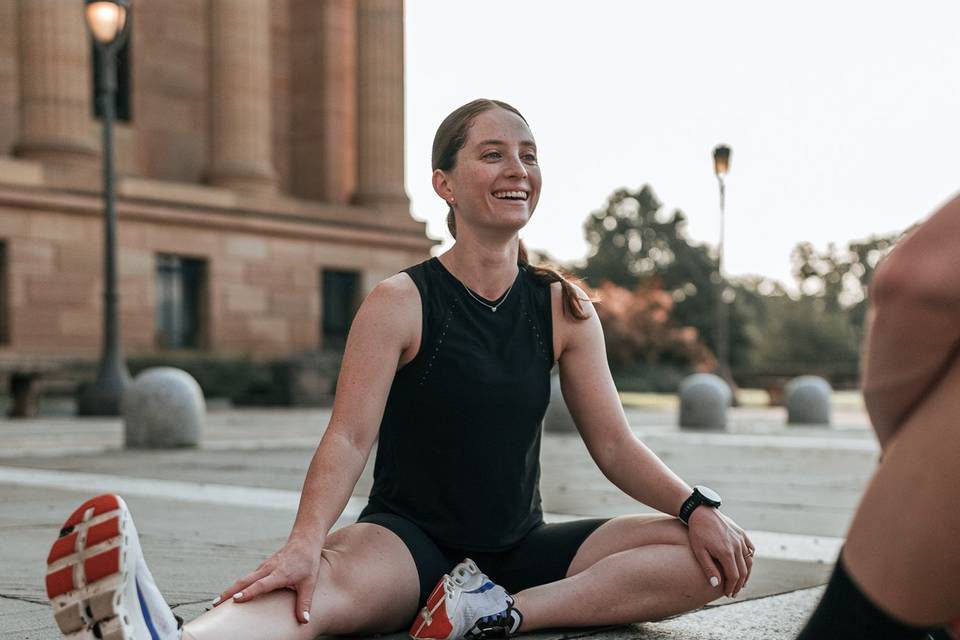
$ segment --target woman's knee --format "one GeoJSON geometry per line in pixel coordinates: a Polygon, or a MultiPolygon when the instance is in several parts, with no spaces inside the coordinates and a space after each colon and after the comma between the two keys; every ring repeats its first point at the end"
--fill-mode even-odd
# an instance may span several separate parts
{"type": "Polygon", "coordinates": [[[317,591],[314,596],[314,606],[322,607],[329,623],[329,633],[351,633],[365,631],[391,631],[399,628],[415,615],[419,594],[419,576],[413,558],[403,542],[397,535],[385,528],[371,523],[357,523],[331,533],[324,546],[317,591]],[[361,601],[369,603],[370,619],[355,629],[356,613],[353,604],[361,601]]]}
{"type": "Polygon", "coordinates": [[[604,558],[619,552],[650,545],[689,545],[689,539],[684,525],[676,518],[659,514],[636,514],[615,517],[600,526],[582,543],[568,569],[567,576],[571,576],[591,566],[604,558]]]}

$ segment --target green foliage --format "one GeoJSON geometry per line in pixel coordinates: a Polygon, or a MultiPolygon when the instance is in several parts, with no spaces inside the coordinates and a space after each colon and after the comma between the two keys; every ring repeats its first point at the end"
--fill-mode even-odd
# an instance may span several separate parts
{"type": "Polygon", "coordinates": [[[793,274],[804,297],[813,297],[823,301],[825,311],[830,313],[845,312],[855,332],[857,339],[862,339],[866,313],[869,305],[867,297],[869,286],[878,263],[910,229],[904,232],[872,237],[859,241],[851,241],[844,250],[839,249],[832,243],[823,251],[818,251],[808,242],[797,244],[791,255],[793,274]]]}
{"type": "MultiPolygon", "coordinates": [[[[667,212],[648,184],[637,190],[619,189],[609,196],[604,207],[588,216],[583,228],[590,247],[585,266],[574,271],[594,288],[606,281],[631,290],[641,286],[655,286],[669,293],[675,302],[671,316],[675,326],[695,328],[699,336],[715,351],[715,327],[716,297],[721,289],[716,281],[717,261],[708,246],[691,242],[686,231],[686,217],[679,211],[667,212]]],[[[730,306],[729,336],[731,364],[735,367],[748,360],[751,343],[744,321],[740,316],[742,306],[735,303],[730,306]]]]}
{"type": "Polygon", "coordinates": [[[868,289],[877,265],[904,234],[897,233],[848,243],[844,250],[830,243],[825,250],[818,250],[809,242],[799,243],[791,253],[794,274],[799,290],[799,296],[789,297],[782,288],[760,278],[740,280],[739,285],[751,308],[748,326],[755,345],[746,368],[739,373],[747,383],[764,378],[787,378],[804,373],[822,375],[838,387],[854,387],[858,380],[860,347],[863,341],[865,318],[869,304],[868,289]]]}
{"type": "Polygon", "coordinates": [[[829,309],[824,299],[806,296],[795,299],[785,295],[759,297],[760,314],[751,326],[756,338],[749,365],[739,372],[743,383],[764,386],[771,380],[781,380],[804,374],[822,375],[838,387],[855,386],[857,380],[860,342],[857,329],[852,325],[846,311],[829,309]]]}
{"type": "MultiPolygon", "coordinates": [[[[681,372],[703,367],[705,359],[687,351],[677,358],[676,343],[671,343],[670,332],[685,326],[714,350],[716,297],[721,291],[716,274],[716,258],[708,246],[691,242],[686,233],[686,217],[679,211],[667,212],[648,185],[638,190],[620,189],[610,195],[604,207],[589,215],[583,227],[590,247],[585,266],[572,270],[591,286],[604,288],[600,310],[608,342],[608,355],[618,383],[630,388],[653,389],[652,378],[669,381],[681,372]],[[613,299],[610,312],[601,311],[613,299]],[[650,324],[654,312],[660,320],[650,324]],[[664,304],[665,294],[673,304],[664,304]]],[[[758,276],[743,277],[724,283],[729,302],[730,358],[735,378],[753,383],[811,373],[823,375],[839,386],[855,386],[868,302],[868,288],[878,263],[904,234],[896,233],[849,242],[844,250],[833,244],[820,251],[807,241],[797,245],[790,256],[800,294],[789,295],[781,284],[758,276]]]]}

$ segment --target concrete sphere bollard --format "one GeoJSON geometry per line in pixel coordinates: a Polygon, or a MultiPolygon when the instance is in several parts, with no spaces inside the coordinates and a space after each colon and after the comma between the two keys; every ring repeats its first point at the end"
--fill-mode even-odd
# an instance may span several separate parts
{"type": "Polygon", "coordinates": [[[792,379],[784,388],[785,402],[788,414],[788,424],[803,424],[830,425],[830,402],[832,391],[830,384],[822,377],[807,375],[792,379]]]}
{"type": "Polygon", "coordinates": [[[147,369],[140,373],[127,389],[123,398],[123,415],[125,430],[125,446],[129,448],[167,448],[197,446],[201,439],[206,417],[205,401],[201,388],[195,379],[185,371],[171,367],[156,367],[147,369]]]}
{"type": "Polygon", "coordinates": [[[684,379],[679,388],[680,402],[679,427],[684,428],[711,430],[725,430],[727,423],[727,408],[731,405],[733,396],[729,385],[721,378],[713,374],[704,373],[692,374],[684,379]]]}
{"type": "Polygon", "coordinates": [[[577,432],[575,423],[567,407],[563,398],[560,384],[559,375],[555,373],[551,377],[551,395],[547,410],[544,419],[544,429],[548,431],[559,432],[577,432]]]}

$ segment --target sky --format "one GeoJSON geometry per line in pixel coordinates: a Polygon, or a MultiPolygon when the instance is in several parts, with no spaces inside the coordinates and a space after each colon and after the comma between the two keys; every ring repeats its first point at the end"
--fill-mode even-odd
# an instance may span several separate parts
{"type": "Polygon", "coordinates": [[[727,183],[724,270],[730,276],[758,274],[792,285],[789,255],[796,243],[807,240],[819,248],[905,229],[925,217],[960,190],[960,41],[956,36],[960,6],[955,0],[898,2],[884,0],[676,2],[640,0],[407,0],[405,4],[406,183],[414,217],[427,222],[428,236],[450,242],[444,223],[445,207],[430,185],[430,149],[437,126],[450,111],[476,97],[499,98],[523,112],[537,141],[544,184],[537,211],[521,235],[529,248],[540,249],[563,261],[583,261],[587,253],[582,221],[617,188],[650,185],[668,210],[684,211],[691,240],[716,245],[720,230],[718,187],[711,152],[721,142],[733,148],[727,183]]]}

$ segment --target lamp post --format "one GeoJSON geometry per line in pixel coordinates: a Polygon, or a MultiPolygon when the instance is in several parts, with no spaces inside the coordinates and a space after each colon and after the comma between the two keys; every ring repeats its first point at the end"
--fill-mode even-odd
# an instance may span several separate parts
{"type": "Polygon", "coordinates": [[[123,392],[131,379],[121,352],[117,306],[115,229],[116,223],[113,153],[113,124],[117,86],[116,53],[126,38],[129,28],[130,0],[85,0],[85,18],[87,26],[100,53],[97,98],[103,119],[103,134],[104,252],[104,333],[101,358],[95,382],[81,389],[78,399],[78,413],[82,415],[120,415],[123,392]]]}
{"type": "Polygon", "coordinates": [[[719,145],[713,150],[714,168],[719,185],[720,207],[720,232],[718,249],[717,276],[717,288],[715,318],[715,332],[718,367],[718,374],[733,387],[729,364],[728,309],[724,297],[726,287],[723,274],[725,215],[725,178],[729,170],[731,151],[730,147],[726,145],[719,145]]]}

